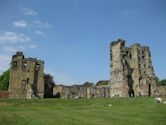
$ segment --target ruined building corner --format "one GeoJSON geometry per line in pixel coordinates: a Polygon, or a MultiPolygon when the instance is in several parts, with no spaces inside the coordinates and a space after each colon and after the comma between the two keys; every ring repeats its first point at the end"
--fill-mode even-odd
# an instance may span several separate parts
{"type": "Polygon", "coordinates": [[[43,98],[44,92],[44,81],[43,77],[44,73],[44,61],[42,60],[38,60],[35,58],[25,58],[23,54],[23,52],[16,52],[16,54],[12,57],[10,74],[9,89],[9,98],[43,98]]]}
{"type": "Polygon", "coordinates": [[[156,87],[156,82],[155,78],[156,78],[153,68],[151,58],[151,54],[148,46],[142,46],[139,44],[135,44],[129,47],[125,47],[125,41],[121,39],[118,39],[118,40],[111,43],[110,46],[110,57],[111,63],[110,68],[111,66],[110,77],[111,75],[110,84],[110,97],[119,96],[119,97],[136,96],[148,96],[155,95],[156,87]]]}

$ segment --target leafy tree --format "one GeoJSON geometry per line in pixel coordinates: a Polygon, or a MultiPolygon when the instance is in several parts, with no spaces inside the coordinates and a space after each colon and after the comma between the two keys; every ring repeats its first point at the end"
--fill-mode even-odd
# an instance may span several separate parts
{"type": "Polygon", "coordinates": [[[52,98],[53,96],[53,88],[55,85],[55,83],[53,79],[53,78],[54,77],[49,74],[44,74],[44,97],[47,98],[52,98]]]}
{"type": "Polygon", "coordinates": [[[3,72],[3,73],[0,77],[0,89],[1,91],[5,91],[8,90],[9,84],[10,73],[10,69],[6,70],[8,71],[3,72]]]}
{"type": "Polygon", "coordinates": [[[156,78],[156,82],[158,86],[166,86],[166,79],[164,79],[160,80],[157,76],[156,78]]]}
{"type": "Polygon", "coordinates": [[[166,79],[164,79],[160,81],[160,85],[165,86],[166,86],[166,79]]]}
{"type": "Polygon", "coordinates": [[[100,86],[105,85],[109,85],[109,81],[107,80],[102,80],[96,83],[98,84],[95,85],[100,86]]]}
{"type": "Polygon", "coordinates": [[[159,77],[156,77],[156,81],[157,85],[160,85],[160,81],[159,77]]]}
{"type": "Polygon", "coordinates": [[[86,82],[82,85],[85,86],[94,86],[94,83],[88,82],[86,82]]]}

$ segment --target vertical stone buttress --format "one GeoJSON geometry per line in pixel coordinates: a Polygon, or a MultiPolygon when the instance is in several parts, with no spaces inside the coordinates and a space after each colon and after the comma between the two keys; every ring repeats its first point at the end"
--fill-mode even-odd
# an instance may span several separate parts
{"type": "Polygon", "coordinates": [[[110,46],[111,54],[111,78],[110,93],[110,97],[117,96],[123,97],[128,95],[128,88],[129,90],[128,84],[127,77],[126,79],[125,72],[126,72],[124,52],[125,50],[125,41],[120,39],[118,41],[112,42],[110,46]]]}

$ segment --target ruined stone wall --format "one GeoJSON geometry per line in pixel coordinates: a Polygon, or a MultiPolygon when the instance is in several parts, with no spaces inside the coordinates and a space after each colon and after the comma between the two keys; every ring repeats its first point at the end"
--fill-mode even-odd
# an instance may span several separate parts
{"type": "Polygon", "coordinates": [[[9,97],[12,98],[26,98],[39,97],[43,97],[44,91],[44,82],[43,75],[44,63],[43,61],[39,61],[34,58],[24,58],[24,56],[22,52],[17,52],[12,58],[10,74],[9,89],[9,97]]]}
{"type": "Polygon", "coordinates": [[[79,85],[68,86],[58,85],[60,86],[56,85],[53,90],[53,94],[55,95],[59,92],[61,96],[62,99],[77,98],[87,98],[87,88],[83,86],[79,85]]]}
{"type": "Polygon", "coordinates": [[[136,96],[141,96],[154,95],[156,90],[156,85],[155,76],[151,60],[151,56],[150,52],[149,47],[145,46],[141,46],[140,44],[135,44],[130,47],[125,47],[125,41],[120,39],[116,41],[111,43],[111,81],[110,79],[111,84],[110,95],[111,97],[116,96],[120,96],[125,97],[129,95],[136,96]]]}
{"type": "Polygon", "coordinates": [[[166,86],[157,86],[157,88],[156,95],[159,96],[166,96],[166,86]]]}
{"type": "Polygon", "coordinates": [[[57,95],[58,91],[60,93],[60,97],[63,99],[65,99],[69,98],[69,93],[70,95],[69,88],[68,87],[61,85],[57,85],[55,86],[54,86],[53,90],[53,94],[54,96],[57,95]]]}
{"type": "Polygon", "coordinates": [[[37,80],[36,83],[37,81],[37,93],[39,97],[43,97],[44,93],[44,78],[43,80],[44,76],[44,61],[40,60],[37,60],[36,65],[36,71],[38,72],[36,76],[35,76],[37,80]]]}
{"type": "Polygon", "coordinates": [[[80,98],[107,98],[110,96],[110,87],[109,85],[101,86],[92,86],[76,85],[70,86],[56,85],[53,90],[53,94],[55,95],[59,92],[61,96],[62,99],[80,98]]]}
{"type": "Polygon", "coordinates": [[[112,42],[111,45],[111,81],[110,94],[111,98],[113,96],[124,96],[128,95],[128,83],[126,78],[125,69],[126,68],[124,56],[123,57],[124,49],[125,49],[124,46],[125,42],[122,40],[120,40],[116,42],[112,42]]]}
{"type": "Polygon", "coordinates": [[[95,96],[93,97],[98,98],[109,98],[110,96],[110,85],[104,85],[102,86],[96,86],[95,89],[95,96]]]}
{"type": "Polygon", "coordinates": [[[135,90],[135,94],[136,96],[154,95],[154,91],[156,90],[156,85],[155,76],[151,60],[151,56],[150,52],[149,47],[145,46],[142,47],[140,44],[136,44],[132,46],[131,47],[131,53],[132,57],[131,58],[132,62],[130,62],[131,66],[131,67],[133,70],[132,77],[134,81],[133,88],[135,90]]]}

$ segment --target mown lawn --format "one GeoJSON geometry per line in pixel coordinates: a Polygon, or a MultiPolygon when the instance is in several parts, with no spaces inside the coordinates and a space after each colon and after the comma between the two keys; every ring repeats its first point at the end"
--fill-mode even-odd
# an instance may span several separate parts
{"type": "Polygon", "coordinates": [[[82,99],[78,100],[48,99],[25,100],[21,99],[0,99],[0,125],[166,125],[166,105],[160,104],[155,103],[153,98],[118,98],[114,99],[82,99]],[[112,105],[111,107],[107,106],[111,103],[112,105]]]}

